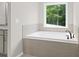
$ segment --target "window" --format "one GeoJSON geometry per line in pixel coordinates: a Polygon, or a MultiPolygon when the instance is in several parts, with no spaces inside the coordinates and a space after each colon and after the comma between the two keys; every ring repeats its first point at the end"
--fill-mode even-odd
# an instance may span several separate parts
{"type": "Polygon", "coordinates": [[[67,4],[65,3],[51,3],[53,4],[48,3],[50,4],[45,4],[44,9],[44,26],[49,27],[60,27],[64,28],[67,27],[67,4]]]}

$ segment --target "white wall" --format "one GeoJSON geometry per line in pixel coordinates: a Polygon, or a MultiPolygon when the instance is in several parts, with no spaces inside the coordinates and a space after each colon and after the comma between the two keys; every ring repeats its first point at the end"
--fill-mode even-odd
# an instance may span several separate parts
{"type": "Polygon", "coordinates": [[[22,52],[22,36],[21,32],[22,34],[22,29],[21,22],[19,21],[17,21],[18,16],[16,19],[16,14],[17,14],[15,10],[15,4],[11,3],[10,5],[11,5],[10,9],[11,7],[11,15],[10,13],[11,17],[9,20],[10,21],[9,26],[9,33],[10,31],[9,35],[10,35],[9,41],[10,45],[9,43],[9,50],[11,50],[7,52],[9,53],[8,56],[16,56],[22,52]]]}
{"type": "Polygon", "coordinates": [[[38,3],[34,3],[33,1],[33,3],[27,2],[18,2],[20,3],[16,2],[18,3],[12,3],[12,5],[16,14],[15,13],[16,17],[15,15],[16,19],[20,19],[21,23],[25,25],[30,24],[37,24],[38,20],[37,22],[38,16],[37,10],[38,11],[37,9],[40,7],[38,7],[38,3]]]}
{"type": "Polygon", "coordinates": [[[73,12],[74,23],[73,21],[74,25],[74,32],[77,37],[78,41],[79,39],[79,2],[75,2],[73,5],[73,10],[74,14],[73,12]]]}
{"type": "Polygon", "coordinates": [[[31,2],[31,3],[29,2],[28,3],[18,3],[16,7],[19,9],[19,11],[17,9],[18,15],[17,16],[20,18],[23,25],[23,39],[27,34],[29,34],[38,30],[38,20],[39,20],[39,3],[34,3],[34,2],[31,2]],[[19,13],[21,13],[21,15],[19,13]],[[21,7],[21,8],[20,7],[21,7]],[[20,10],[21,9],[21,10],[20,10]],[[22,12],[21,11],[22,11],[22,12]]]}
{"type": "Polygon", "coordinates": [[[23,50],[22,45],[22,24],[23,26],[23,34],[26,35],[28,31],[29,34],[30,30],[32,33],[32,31],[36,31],[35,27],[36,28],[37,28],[38,20],[38,3],[33,3],[27,2],[29,3],[25,2],[11,2],[11,7],[9,6],[11,9],[10,8],[11,12],[11,20],[9,15],[9,21],[10,19],[9,23],[9,27],[8,25],[9,29],[9,38],[8,36],[9,40],[8,43],[9,41],[9,47],[8,45],[9,49],[8,54],[9,52],[8,56],[16,56],[22,52],[23,52],[22,48],[23,50]],[[32,29],[31,27],[32,25],[32,29]]]}

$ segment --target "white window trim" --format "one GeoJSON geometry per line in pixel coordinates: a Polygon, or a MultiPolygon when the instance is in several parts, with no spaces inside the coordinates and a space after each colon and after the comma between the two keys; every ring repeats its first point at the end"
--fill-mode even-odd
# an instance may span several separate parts
{"type": "Polygon", "coordinates": [[[44,27],[57,28],[68,28],[68,3],[63,2],[59,2],[55,3],[56,2],[52,3],[44,3],[43,7],[44,9],[43,8],[44,15],[43,13],[44,17],[44,24],[43,22],[44,26],[43,24],[44,27]],[[66,6],[66,19],[65,23],[66,21],[66,26],[60,26],[56,25],[46,24],[46,6],[49,5],[57,5],[58,4],[65,4],[66,6]]]}

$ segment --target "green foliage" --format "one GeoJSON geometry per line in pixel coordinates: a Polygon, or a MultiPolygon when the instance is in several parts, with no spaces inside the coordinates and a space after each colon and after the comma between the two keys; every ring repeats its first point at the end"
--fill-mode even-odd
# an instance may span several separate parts
{"type": "Polygon", "coordinates": [[[51,24],[58,25],[65,26],[65,18],[66,20],[65,15],[66,17],[65,12],[66,14],[65,9],[65,4],[61,4],[57,5],[48,5],[46,8],[46,17],[47,21],[46,19],[47,24],[51,24]]]}

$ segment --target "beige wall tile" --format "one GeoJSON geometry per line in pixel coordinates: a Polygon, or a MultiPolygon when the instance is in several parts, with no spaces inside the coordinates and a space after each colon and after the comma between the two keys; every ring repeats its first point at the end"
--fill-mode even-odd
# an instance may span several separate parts
{"type": "Polygon", "coordinates": [[[59,57],[57,56],[61,57],[59,56],[65,57],[63,56],[67,57],[66,56],[70,57],[71,55],[71,57],[76,56],[78,56],[79,52],[78,54],[79,49],[78,45],[74,44],[65,43],[61,42],[56,42],[52,41],[54,42],[48,41],[39,40],[29,39],[24,39],[23,43],[24,41],[23,45],[24,45],[23,49],[24,47],[24,52],[25,54],[29,54],[33,56],[46,57],[56,57],[54,56],[59,57]],[[27,44],[26,45],[26,43],[27,43],[27,44]]]}

